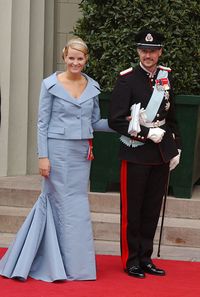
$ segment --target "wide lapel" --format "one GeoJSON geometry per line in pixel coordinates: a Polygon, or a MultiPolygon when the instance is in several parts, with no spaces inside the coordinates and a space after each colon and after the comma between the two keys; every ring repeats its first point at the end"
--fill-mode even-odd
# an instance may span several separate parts
{"type": "Polygon", "coordinates": [[[57,79],[57,71],[47,78],[43,80],[49,92],[50,93],[56,97],[60,98],[69,102],[75,105],[80,106],[80,101],[71,97],[70,95],[59,82],[57,79]]]}
{"type": "Polygon", "coordinates": [[[100,94],[101,91],[100,90],[99,84],[94,80],[87,75],[83,73],[83,74],[86,78],[88,82],[86,87],[85,89],[78,100],[80,104],[81,104],[86,101],[91,99],[100,94]]]}

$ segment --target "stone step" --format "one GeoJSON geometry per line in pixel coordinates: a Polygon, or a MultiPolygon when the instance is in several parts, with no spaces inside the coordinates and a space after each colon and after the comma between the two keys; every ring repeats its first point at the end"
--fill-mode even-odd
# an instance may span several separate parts
{"type": "MultiPolygon", "coordinates": [[[[200,250],[199,248],[189,247],[180,247],[165,245],[162,244],[160,250],[160,256],[159,258],[164,259],[178,260],[191,261],[200,261],[200,250]]],[[[103,241],[95,240],[95,249],[97,254],[99,254],[120,255],[120,243],[115,241],[103,241]]],[[[158,246],[156,243],[154,246],[154,251],[152,257],[154,258],[158,258],[158,257],[157,254],[158,246]]]]}
{"type": "MultiPolygon", "coordinates": [[[[176,198],[168,196],[167,199],[165,215],[166,217],[187,218],[196,219],[200,219],[200,193],[199,191],[199,196],[195,196],[194,198],[190,199],[176,198]]],[[[113,213],[119,213],[120,211],[120,197],[119,193],[94,193],[90,192],[89,195],[90,207],[92,212],[113,213]]]]}
{"type": "MultiPolygon", "coordinates": [[[[164,223],[163,236],[162,238],[163,244],[179,246],[200,247],[200,221],[192,219],[172,218],[166,217],[164,223]]],[[[96,213],[92,212],[91,215],[93,226],[94,238],[97,240],[115,241],[119,241],[120,233],[120,214],[96,213]]],[[[30,210],[30,208],[0,206],[0,233],[16,233],[19,229],[26,217],[30,210]]],[[[155,243],[158,242],[160,227],[160,219],[155,237],[155,243]]]]}
{"type": "Polygon", "coordinates": [[[11,243],[15,237],[15,234],[14,233],[10,233],[0,232],[0,246],[1,248],[6,247],[8,247],[11,243]]]}
{"type": "Polygon", "coordinates": [[[0,205],[4,206],[8,206],[25,207],[32,207],[36,200],[39,195],[40,192],[36,190],[32,190],[16,189],[4,189],[0,188],[0,205]]]}
{"type": "MultiPolygon", "coordinates": [[[[200,250],[199,248],[189,247],[180,247],[165,245],[161,245],[160,255],[160,259],[180,260],[187,261],[196,261],[200,262],[200,250]]],[[[119,241],[110,241],[94,240],[96,254],[115,255],[120,255],[120,245],[119,241]]],[[[0,247],[1,247],[5,248],[9,246],[15,237],[15,234],[9,233],[0,233],[0,247]]],[[[155,243],[154,248],[154,250],[152,258],[158,258],[157,255],[157,251],[158,247],[155,243]]]]}
{"type": "MultiPolygon", "coordinates": [[[[38,197],[40,193],[40,185],[41,181],[35,182],[31,178],[26,180],[28,182],[20,188],[20,184],[14,185],[10,182],[2,185],[2,183],[0,180],[0,205],[5,206],[28,207],[32,207],[38,197]]],[[[168,196],[167,200],[165,216],[168,217],[200,219],[200,190],[199,192],[200,186],[196,186],[195,196],[190,199],[175,198],[168,196]]],[[[90,206],[92,212],[110,213],[119,213],[120,205],[120,197],[119,193],[99,193],[89,192],[89,196],[90,206]]]]}
{"type": "MultiPolygon", "coordinates": [[[[162,237],[162,243],[165,245],[189,247],[193,247],[200,248],[200,221],[196,219],[192,219],[172,218],[168,218],[166,217],[164,221],[164,225],[162,237]]],[[[155,236],[155,243],[158,243],[159,239],[160,231],[161,220],[160,218],[155,236]]]]}
{"type": "MultiPolygon", "coordinates": [[[[163,230],[162,239],[163,244],[168,245],[181,246],[196,247],[200,247],[200,221],[192,219],[170,218],[166,217],[164,221],[164,226],[163,230]]],[[[119,241],[120,233],[120,216],[117,214],[93,213],[92,212],[93,230],[95,239],[100,240],[115,241],[119,241]]],[[[161,220],[160,218],[158,225],[155,237],[155,243],[157,243],[159,239],[160,231],[161,220]]]]}
{"type": "MultiPolygon", "coordinates": [[[[200,186],[195,186],[193,192],[192,199],[187,199],[168,197],[167,201],[164,226],[162,240],[162,257],[168,259],[184,259],[182,260],[192,259],[200,261],[200,225],[199,221],[200,217],[200,186]]],[[[8,246],[14,237],[39,195],[41,186],[42,179],[37,175],[33,176],[11,177],[0,178],[0,247],[8,246]]],[[[120,210],[120,197],[119,193],[99,193],[89,192],[89,197],[95,242],[95,246],[97,253],[104,254],[120,254],[119,240],[120,218],[119,214],[120,210]]],[[[158,242],[160,226],[160,220],[159,222],[155,238],[155,244],[159,243],[158,242]]]]}
{"type": "Polygon", "coordinates": [[[30,210],[30,208],[15,207],[7,206],[0,206],[0,232],[16,233],[24,221],[28,214],[30,210]]]}
{"type": "Polygon", "coordinates": [[[8,177],[1,177],[0,180],[0,205],[9,206],[28,207],[32,207],[40,193],[40,191],[42,180],[40,176],[38,175],[34,175],[30,176],[26,176],[8,177]]]}

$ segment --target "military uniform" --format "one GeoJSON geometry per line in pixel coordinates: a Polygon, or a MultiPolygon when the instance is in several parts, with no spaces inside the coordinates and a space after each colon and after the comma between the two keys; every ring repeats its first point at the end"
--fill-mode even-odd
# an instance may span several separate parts
{"type": "MultiPolygon", "coordinates": [[[[120,159],[141,164],[158,164],[169,162],[171,158],[177,155],[177,150],[180,146],[180,139],[175,117],[174,112],[174,106],[172,86],[171,72],[169,72],[169,80],[171,88],[163,100],[154,120],[156,127],[156,122],[165,119],[166,123],[161,127],[166,130],[166,132],[161,143],[157,144],[147,139],[149,128],[141,125],[141,131],[136,137],[131,137],[146,144],[145,145],[135,148],[130,147],[123,144],[120,145],[120,154],[119,152],[120,159]]],[[[145,109],[152,94],[158,72],[160,68],[159,66],[153,78],[149,77],[149,73],[144,70],[140,65],[134,69],[130,68],[127,72],[121,74],[118,79],[112,94],[110,109],[110,113],[109,122],[111,127],[121,134],[130,137],[128,130],[129,123],[126,119],[126,116],[130,115],[130,107],[135,103],[141,103],[141,107],[145,109]]]]}
{"type": "Polygon", "coordinates": [[[158,66],[154,74],[149,73],[141,63],[134,69],[130,68],[121,72],[118,78],[112,94],[109,113],[109,124],[112,129],[134,141],[139,141],[141,145],[134,147],[123,142],[120,143],[119,157],[121,161],[121,244],[122,260],[124,269],[143,263],[152,263],[151,258],[153,250],[153,241],[159,217],[163,196],[165,192],[168,178],[170,160],[177,155],[180,147],[180,140],[179,133],[175,117],[171,70],[162,66],[158,66]],[[158,109],[152,122],[147,125],[140,125],[141,131],[132,137],[128,132],[129,122],[126,117],[130,115],[130,109],[132,105],[140,103],[142,108],[146,109],[156,85],[156,80],[160,69],[168,72],[168,87],[164,94],[162,101],[158,109]],[[158,144],[148,138],[149,130],[155,127],[161,127],[165,132],[162,141],[158,144]]]}

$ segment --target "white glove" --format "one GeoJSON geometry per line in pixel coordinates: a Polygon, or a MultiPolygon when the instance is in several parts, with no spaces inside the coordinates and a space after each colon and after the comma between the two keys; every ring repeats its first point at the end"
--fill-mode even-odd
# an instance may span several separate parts
{"type": "Polygon", "coordinates": [[[150,128],[149,131],[147,138],[151,139],[153,142],[157,143],[161,142],[165,132],[166,131],[158,127],[156,128],[150,128]]]}
{"type": "Polygon", "coordinates": [[[138,134],[141,130],[139,122],[139,118],[140,110],[141,103],[137,103],[139,104],[133,104],[131,107],[131,119],[129,123],[128,132],[131,136],[137,136],[137,132],[138,134]]]}
{"type": "Polygon", "coordinates": [[[180,160],[181,151],[182,150],[178,149],[178,155],[177,155],[170,160],[169,167],[170,171],[174,169],[175,169],[175,167],[179,164],[180,160]]]}
{"type": "Polygon", "coordinates": [[[143,108],[140,109],[139,117],[139,121],[140,125],[144,125],[144,127],[147,120],[146,110],[143,108]]]}

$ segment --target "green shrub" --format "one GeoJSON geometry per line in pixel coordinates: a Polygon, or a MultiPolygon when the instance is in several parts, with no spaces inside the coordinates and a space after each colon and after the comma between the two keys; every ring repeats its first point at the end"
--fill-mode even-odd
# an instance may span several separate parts
{"type": "Polygon", "coordinates": [[[200,40],[199,36],[200,30],[200,2],[191,0],[159,0],[155,1],[149,0],[111,0],[105,1],[85,0],[80,3],[80,9],[82,13],[82,18],[78,20],[74,32],[85,40],[88,44],[90,51],[90,57],[87,72],[99,82],[104,91],[111,91],[115,81],[120,71],[135,65],[139,62],[135,48],[134,35],[142,28],[147,27],[164,33],[166,39],[162,59],[159,63],[172,68],[175,81],[175,92],[178,94],[200,94],[199,82],[200,72],[200,40]]]}

